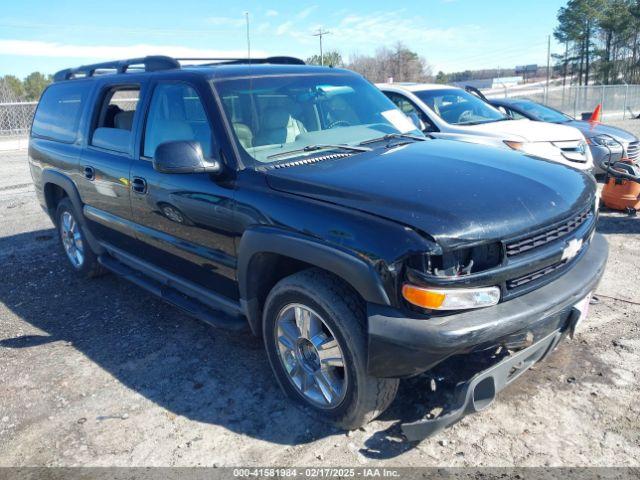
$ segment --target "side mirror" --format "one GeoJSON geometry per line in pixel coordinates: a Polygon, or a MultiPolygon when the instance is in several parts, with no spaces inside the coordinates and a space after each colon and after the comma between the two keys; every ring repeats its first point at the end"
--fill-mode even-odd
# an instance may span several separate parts
{"type": "Polygon", "coordinates": [[[156,171],[169,174],[200,173],[219,173],[223,170],[220,162],[216,160],[205,160],[200,143],[195,141],[169,141],[158,145],[154,153],[153,162],[153,166],[156,171]]]}

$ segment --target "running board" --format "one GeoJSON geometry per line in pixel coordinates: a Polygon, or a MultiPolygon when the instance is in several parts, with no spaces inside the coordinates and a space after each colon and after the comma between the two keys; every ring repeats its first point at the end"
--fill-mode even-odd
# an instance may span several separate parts
{"type": "Polygon", "coordinates": [[[235,314],[207,305],[169,285],[169,281],[158,276],[149,276],[138,270],[127,265],[108,253],[98,257],[99,263],[110,271],[142,288],[197,319],[217,327],[235,331],[244,330],[248,325],[246,318],[239,313],[235,314]]]}

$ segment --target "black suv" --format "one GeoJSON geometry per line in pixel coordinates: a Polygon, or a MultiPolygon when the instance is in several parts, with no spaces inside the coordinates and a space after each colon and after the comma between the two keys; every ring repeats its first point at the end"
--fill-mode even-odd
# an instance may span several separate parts
{"type": "Polygon", "coordinates": [[[408,439],[419,439],[472,411],[486,407],[503,387],[552,350],[585,316],[589,298],[604,270],[608,249],[603,237],[595,233],[598,206],[594,179],[576,170],[514,152],[425,137],[380,91],[353,71],[310,66],[290,57],[244,60],[216,60],[188,67],[175,58],[155,56],[86,66],[58,72],[40,100],[30,133],[29,158],[38,198],[56,226],[73,270],[90,277],[108,269],[206,322],[229,328],[246,328],[263,337],[269,361],[283,390],[322,417],[348,429],[359,427],[384,411],[394,399],[400,378],[414,376],[453,358],[464,359],[476,370],[459,384],[451,407],[439,416],[402,426],[408,439]],[[485,351],[490,362],[469,362],[485,351]]]}

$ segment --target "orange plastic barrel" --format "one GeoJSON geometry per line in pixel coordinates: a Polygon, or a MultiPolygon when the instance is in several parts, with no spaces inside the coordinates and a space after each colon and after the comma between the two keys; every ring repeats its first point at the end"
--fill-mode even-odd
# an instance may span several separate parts
{"type": "Polygon", "coordinates": [[[609,178],[607,183],[603,188],[601,197],[605,206],[611,209],[625,211],[628,209],[640,209],[640,184],[636,182],[621,179],[609,178]]]}

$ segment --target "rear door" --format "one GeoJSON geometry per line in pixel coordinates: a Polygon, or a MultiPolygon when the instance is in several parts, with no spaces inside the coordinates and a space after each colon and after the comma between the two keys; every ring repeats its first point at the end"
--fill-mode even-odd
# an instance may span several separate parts
{"type": "Polygon", "coordinates": [[[80,193],[85,204],[84,212],[91,225],[91,229],[101,240],[123,249],[133,250],[135,234],[131,222],[129,171],[132,163],[135,138],[133,128],[139,116],[139,100],[143,84],[124,80],[120,82],[103,82],[95,95],[93,112],[86,136],[86,142],[79,164],[80,177],[78,182],[80,193]]]}
{"type": "Polygon", "coordinates": [[[156,147],[164,142],[181,140],[198,141],[206,157],[219,156],[212,120],[213,102],[210,88],[206,82],[189,82],[166,80],[155,83],[151,92],[145,120],[141,126],[140,156],[132,163],[130,183],[144,185],[144,191],[133,187],[131,196],[132,214],[138,233],[138,238],[147,245],[138,254],[145,260],[173,274],[196,283],[236,301],[238,294],[235,278],[235,249],[234,238],[236,234],[234,195],[235,180],[231,178],[218,178],[205,173],[189,174],[164,174],[154,170],[152,160],[156,147]]]}

